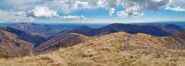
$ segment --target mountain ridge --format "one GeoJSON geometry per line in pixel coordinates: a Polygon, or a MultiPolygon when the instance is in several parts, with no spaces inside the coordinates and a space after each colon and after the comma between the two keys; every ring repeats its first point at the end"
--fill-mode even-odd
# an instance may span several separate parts
{"type": "Polygon", "coordinates": [[[130,34],[123,32],[117,32],[115,33],[109,34],[97,37],[81,43],[74,46],[65,48],[61,48],[55,51],[45,53],[35,56],[31,56],[9,60],[1,60],[0,58],[0,63],[3,63],[2,66],[12,65],[25,66],[23,65],[30,66],[37,66],[38,64],[41,66],[47,66],[45,65],[52,66],[56,66],[54,65],[63,66],[89,66],[93,65],[104,66],[132,66],[130,65],[137,66],[141,66],[139,65],[146,66],[169,66],[167,65],[179,66],[184,65],[185,59],[185,51],[184,49],[180,49],[178,48],[183,46],[182,45],[178,45],[178,42],[176,43],[170,40],[174,38],[166,39],[164,38],[170,38],[168,37],[156,37],[154,36],[141,33],[135,34],[130,34]],[[168,47],[168,43],[165,42],[166,40],[173,42],[174,45],[170,45],[173,47],[168,47]]]}
{"type": "Polygon", "coordinates": [[[93,29],[87,26],[83,26],[75,29],[69,30],[65,30],[58,33],[58,34],[67,33],[76,33],[83,34],[88,36],[92,36],[103,35],[112,33],[117,32],[125,32],[133,34],[140,33],[144,33],[149,34],[155,36],[170,36],[176,33],[183,31],[183,30],[180,26],[167,24],[168,25],[158,26],[152,26],[142,25],[142,26],[135,24],[129,24],[113,23],[115,24],[111,24],[100,28],[93,29]],[[168,27],[165,27],[166,26],[168,27]]]}
{"type": "Polygon", "coordinates": [[[17,37],[16,35],[6,31],[0,30],[0,50],[1,54],[0,52],[0,58],[1,56],[4,57],[12,57],[23,56],[28,55],[32,53],[33,45],[30,43],[25,41],[18,38],[17,37]]]}
{"type": "Polygon", "coordinates": [[[40,36],[34,35],[32,35],[23,31],[9,27],[1,27],[0,29],[14,34],[17,35],[18,38],[26,41],[31,43],[35,46],[37,46],[41,43],[47,40],[47,39],[40,36]]]}
{"type": "Polygon", "coordinates": [[[70,34],[58,35],[41,44],[37,47],[36,48],[35,50],[37,51],[41,51],[48,50],[53,48],[54,49],[60,48],[64,47],[62,48],[69,47],[70,47],[80,43],[86,41],[90,39],[89,37],[81,34],[73,33],[68,33],[70,34]]]}

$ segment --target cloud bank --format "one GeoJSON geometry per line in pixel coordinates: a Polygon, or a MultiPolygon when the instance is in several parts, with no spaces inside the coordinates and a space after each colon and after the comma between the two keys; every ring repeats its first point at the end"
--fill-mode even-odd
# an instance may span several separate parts
{"type": "MultiPolygon", "coordinates": [[[[2,0],[0,3],[0,8],[1,12],[3,11],[10,12],[15,11],[12,13],[16,13],[13,15],[17,16],[21,16],[39,18],[50,18],[55,17],[53,18],[59,17],[63,19],[72,19],[70,20],[78,19],[82,19],[86,18],[82,15],[83,16],[77,16],[71,15],[65,16],[62,14],[69,14],[74,11],[81,9],[90,9],[103,8],[110,12],[108,14],[109,16],[116,15],[122,18],[130,16],[143,16],[145,11],[153,11],[155,12],[159,10],[159,9],[163,9],[175,11],[185,11],[185,1],[183,0],[2,0]],[[121,9],[118,9],[118,7],[121,7],[121,9]]],[[[9,15],[8,13],[7,15],[9,15]]]]}

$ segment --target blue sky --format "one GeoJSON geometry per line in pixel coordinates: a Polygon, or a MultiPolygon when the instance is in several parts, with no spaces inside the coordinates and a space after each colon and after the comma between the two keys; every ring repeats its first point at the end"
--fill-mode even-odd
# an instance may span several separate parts
{"type": "Polygon", "coordinates": [[[2,0],[0,3],[0,22],[32,22],[61,23],[135,23],[146,22],[150,22],[179,21],[185,21],[185,1],[181,0],[2,0]]]}

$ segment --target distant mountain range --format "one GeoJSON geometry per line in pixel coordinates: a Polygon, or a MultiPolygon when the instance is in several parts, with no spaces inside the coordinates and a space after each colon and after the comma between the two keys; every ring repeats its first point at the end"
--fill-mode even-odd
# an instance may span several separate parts
{"type": "Polygon", "coordinates": [[[8,32],[9,32],[18,36],[17,38],[22,39],[20,40],[24,40],[31,43],[35,46],[37,46],[47,40],[48,39],[38,35],[33,35],[23,31],[10,27],[3,27],[1,28],[0,29],[8,32]]]}
{"type": "Polygon", "coordinates": [[[47,38],[54,35],[59,32],[63,30],[77,28],[75,27],[79,27],[79,25],[70,25],[56,24],[50,24],[52,25],[46,24],[41,24],[27,23],[17,23],[19,24],[14,24],[7,27],[9,27],[23,31],[29,33],[33,35],[37,35],[47,38]]]}
{"type": "MultiPolygon", "coordinates": [[[[9,27],[19,30],[26,32],[33,35],[37,35],[47,38],[55,35],[59,32],[63,31],[64,30],[69,30],[79,27],[83,25],[87,25],[85,24],[42,24],[28,23],[15,23],[17,24],[12,24],[7,27],[9,27]]],[[[95,28],[96,26],[96,28],[104,25],[100,24],[86,24],[90,27],[91,27],[95,28]]]]}
{"type": "MultiPolygon", "coordinates": [[[[174,42],[175,41],[181,42],[181,44],[185,44],[184,39],[182,39],[182,35],[177,33],[182,33],[184,30],[185,29],[181,26],[173,24],[152,25],[131,24],[125,24],[117,23],[111,24],[98,28],[94,28],[87,26],[72,25],[68,26],[67,25],[65,26],[53,24],[49,25],[42,24],[26,23],[16,23],[18,24],[14,24],[7,26],[1,27],[0,30],[8,32],[17,36],[16,39],[19,39],[27,42],[33,45],[35,51],[42,51],[46,50],[55,49],[62,47],[70,47],[80,43],[86,41],[91,38],[96,38],[96,37],[105,35],[118,32],[125,32],[130,34],[134,34],[141,33],[148,34],[157,37],[175,36],[173,39],[175,38],[174,42]]],[[[167,43],[170,42],[169,40],[167,43]]]]}
{"type": "Polygon", "coordinates": [[[89,36],[105,35],[106,34],[117,32],[126,32],[132,34],[140,33],[144,33],[149,34],[155,36],[169,36],[182,31],[185,30],[181,27],[176,25],[171,24],[163,25],[155,26],[141,25],[143,26],[132,24],[124,24],[114,23],[116,24],[111,24],[103,27],[101,28],[93,29],[87,26],[82,26],[78,28],[75,29],[62,31],[60,32],[61,34],[66,33],[77,33],[89,36]]]}
{"type": "MultiPolygon", "coordinates": [[[[41,44],[37,48],[38,50],[38,48],[42,50],[55,49],[61,47],[68,47],[65,45],[73,45],[71,46],[78,44],[79,42],[83,42],[80,40],[84,40],[85,37],[87,38],[87,36],[92,37],[100,36],[112,33],[121,32],[126,32],[130,34],[143,33],[148,34],[154,36],[160,37],[171,36],[175,35],[180,32],[184,29],[179,26],[171,24],[155,26],[149,26],[145,25],[141,26],[133,24],[123,24],[115,23],[117,24],[112,24],[105,26],[101,28],[94,29],[87,26],[81,26],[77,28],[70,30],[65,30],[60,32],[56,35],[52,37],[47,41],[41,44]],[[70,33],[78,33],[75,35],[70,33]],[[82,37],[83,35],[84,37],[82,37]],[[77,43],[76,41],[77,39],[77,43]],[[78,35],[80,36],[77,36],[78,35]]],[[[175,41],[177,41],[173,39],[174,38],[166,38],[168,39],[166,43],[171,42],[170,39],[172,39],[175,41]]]]}

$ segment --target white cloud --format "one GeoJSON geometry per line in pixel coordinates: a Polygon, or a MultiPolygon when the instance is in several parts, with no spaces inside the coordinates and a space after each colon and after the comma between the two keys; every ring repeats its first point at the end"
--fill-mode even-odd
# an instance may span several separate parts
{"type": "Polygon", "coordinates": [[[109,11],[109,16],[112,16],[113,13],[115,13],[115,8],[110,8],[109,11]]]}
{"type": "Polygon", "coordinates": [[[168,6],[164,9],[175,11],[185,11],[185,8],[179,7],[180,6],[172,7],[168,6]]]}
{"type": "Polygon", "coordinates": [[[166,5],[169,1],[170,0],[124,0],[122,1],[123,3],[122,7],[123,6],[124,7],[123,11],[118,12],[117,15],[121,17],[132,16],[140,16],[144,15],[144,11],[148,10],[151,11],[156,11],[160,9],[162,7],[166,5]]]}
{"type": "Polygon", "coordinates": [[[51,7],[56,8],[56,10],[61,11],[66,14],[71,12],[72,11],[79,9],[81,9],[90,8],[89,3],[90,2],[78,0],[52,0],[54,1],[45,2],[45,5],[49,5],[51,7]],[[58,9],[57,10],[57,8],[58,8],[58,9]]]}
{"type": "Polygon", "coordinates": [[[119,17],[137,16],[141,16],[144,15],[144,11],[156,11],[160,9],[165,9],[175,11],[185,11],[185,1],[183,0],[2,0],[0,3],[0,9],[6,11],[6,14],[3,13],[5,12],[0,11],[0,14],[1,18],[3,14],[4,18],[6,16],[11,16],[16,17],[16,18],[21,16],[22,17],[26,18],[33,17],[50,17],[48,18],[55,17],[59,17],[63,19],[75,20],[78,19],[83,19],[86,17],[80,16],[64,16],[60,14],[63,13],[61,14],[70,14],[70,13],[79,9],[90,9],[103,8],[109,11],[109,15],[111,16],[115,14],[116,15],[119,17]],[[119,6],[119,10],[118,8],[119,6]]]}
{"type": "Polygon", "coordinates": [[[126,9],[123,11],[118,12],[117,15],[120,17],[135,16],[142,16],[143,14],[143,10],[138,6],[132,6],[134,7],[130,7],[126,9]]]}
{"type": "Polygon", "coordinates": [[[1,15],[0,20],[3,22],[13,22],[11,21],[16,22],[23,22],[34,21],[34,18],[32,17],[26,17],[26,16],[25,12],[19,11],[21,12],[10,11],[0,10],[0,17],[1,15]]]}
{"type": "Polygon", "coordinates": [[[145,10],[156,11],[160,8],[164,6],[169,3],[169,0],[61,0],[63,1],[59,0],[56,0],[52,3],[55,4],[59,4],[56,6],[58,6],[62,9],[64,13],[70,13],[72,11],[79,9],[87,9],[100,8],[104,8],[108,10],[109,10],[109,15],[111,16],[115,13],[119,14],[117,15],[121,17],[132,16],[139,16],[143,15],[145,10]],[[117,7],[118,7],[121,6],[123,7],[121,11],[116,11],[118,10],[117,7]]]}
{"type": "Polygon", "coordinates": [[[60,18],[67,20],[82,20],[86,18],[83,16],[77,16],[69,15],[67,16],[61,16],[60,18]]]}
{"type": "Polygon", "coordinates": [[[26,13],[22,11],[15,13],[15,16],[25,16],[26,18],[26,13]]]}
{"type": "Polygon", "coordinates": [[[35,7],[34,9],[27,11],[35,17],[58,17],[59,16],[57,12],[53,10],[49,9],[51,8],[40,6],[35,7]]]}
{"type": "Polygon", "coordinates": [[[185,11],[185,1],[183,0],[170,0],[170,2],[166,5],[165,9],[175,11],[185,11]]]}

